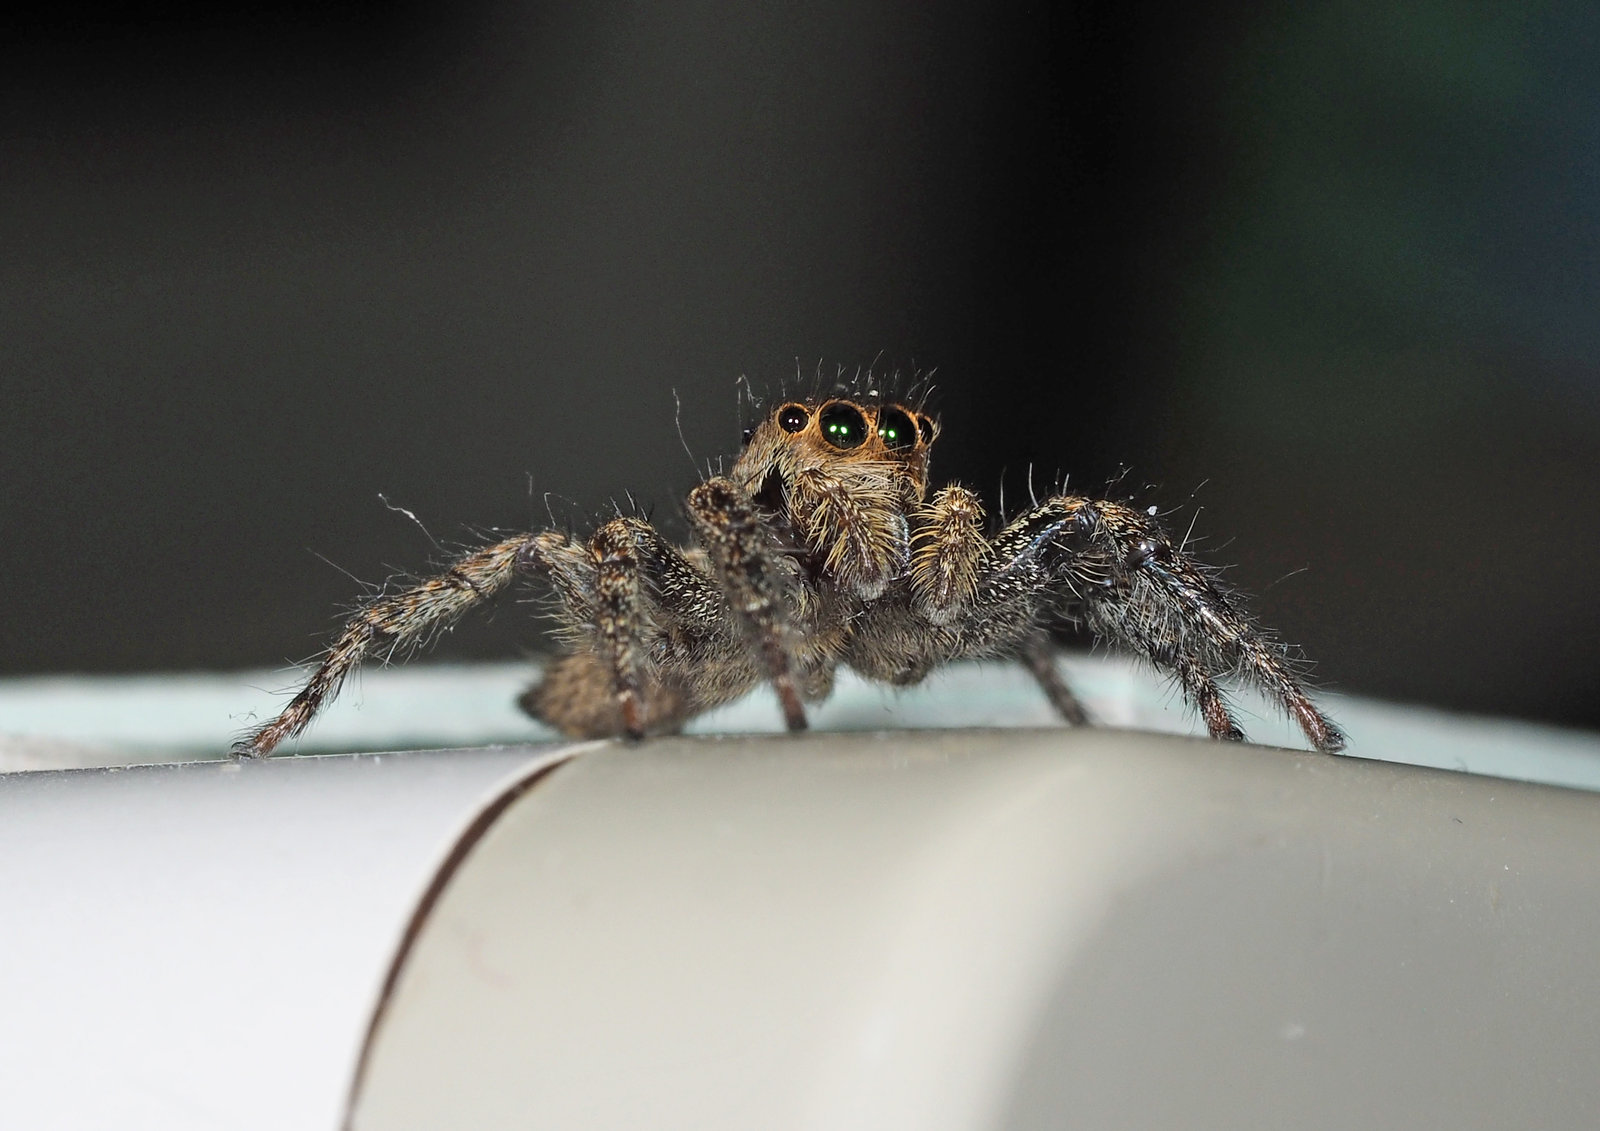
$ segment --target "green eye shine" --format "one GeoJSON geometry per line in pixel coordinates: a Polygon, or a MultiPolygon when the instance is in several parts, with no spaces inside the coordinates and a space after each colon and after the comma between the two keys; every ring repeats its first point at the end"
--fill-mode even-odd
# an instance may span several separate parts
{"type": "Polygon", "coordinates": [[[897,408],[888,408],[879,413],[878,434],[885,446],[891,450],[900,451],[914,446],[917,436],[917,427],[908,414],[897,408]]]}
{"type": "Polygon", "coordinates": [[[867,434],[867,422],[859,409],[846,402],[836,402],[823,409],[818,418],[822,435],[834,446],[841,449],[851,449],[859,446],[865,441],[867,434]]]}

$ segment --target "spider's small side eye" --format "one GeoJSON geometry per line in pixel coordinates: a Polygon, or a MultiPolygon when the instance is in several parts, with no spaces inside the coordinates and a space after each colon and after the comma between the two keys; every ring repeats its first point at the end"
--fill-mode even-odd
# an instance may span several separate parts
{"type": "Polygon", "coordinates": [[[917,417],[917,427],[923,444],[927,445],[932,443],[935,435],[935,430],[931,421],[925,417],[917,417]]]}
{"type": "Polygon", "coordinates": [[[803,406],[790,404],[782,408],[777,415],[779,425],[786,433],[798,433],[806,427],[809,419],[809,414],[803,406]]]}
{"type": "Polygon", "coordinates": [[[753,438],[755,431],[754,427],[747,427],[742,431],[741,440],[741,446],[747,447],[753,438]]]}
{"type": "Polygon", "coordinates": [[[824,437],[834,446],[841,449],[850,449],[860,446],[867,438],[867,421],[859,408],[847,402],[834,402],[823,409],[819,415],[819,423],[824,437]]]}
{"type": "Polygon", "coordinates": [[[896,407],[891,406],[881,410],[878,416],[878,434],[887,448],[894,451],[905,450],[915,445],[918,432],[917,427],[908,414],[896,407]]]}

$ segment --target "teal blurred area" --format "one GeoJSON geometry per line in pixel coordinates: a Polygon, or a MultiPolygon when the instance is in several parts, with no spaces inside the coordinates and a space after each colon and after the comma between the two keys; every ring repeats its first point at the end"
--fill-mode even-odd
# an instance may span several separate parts
{"type": "MultiPolygon", "coordinates": [[[[241,730],[281,709],[287,672],[225,673],[0,678],[0,772],[221,760],[241,730]]],[[[279,753],[299,756],[541,743],[556,746],[571,741],[518,711],[515,700],[536,676],[537,668],[525,663],[420,663],[371,671],[279,753]]],[[[1331,695],[1323,703],[1351,739],[1345,756],[1589,790],[1600,790],[1600,733],[1331,695]]],[[[865,750],[884,731],[984,729],[1002,747],[1004,731],[1058,729],[1062,726],[1030,676],[1018,665],[967,662],[941,669],[917,688],[891,690],[846,673],[826,702],[809,707],[812,731],[859,734],[865,750]]],[[[1099,728],[1204,737],[1204,728],[1168,682],[1143,665],[1072,653],[1059,664],[1099,728]]],[[[783,733],[782,714],[770,690],[761,689],[690,722],[685,733],[708,737],[783,733]]],[[[1251,693],[1240,700],[1245,727],[1252,742],[1292,749],[1306,747],[1299,729],[1262,697],[1251,693]]]]}
{"type": "MultiPolygon", "coordinates": [[[[977,486],[994,514],[1069,473],[1073,489],[1133,497],[1170,515],[1337,691],[1568,724],[1600,726],[1600,600],[1588,576],[1600,542],[1600,255],[1600,8],[1585,3],[1459,4],[1421,0],[1163,4],[828,0],[808,7],[586,4],[95,6],[0,16],[0,671],[13,675],[260,667],[309,656],[363,587],[421,567],[488,528],[588,522],[630,492],[678,535],[677,501],[709,459],[737,450],[736,377],[767,387],[835,365],[934,368],[944,433],[934,474],[977,486]],[[428,538],[379,494],[422,518],[428,538]]],[[[510,604],[443,643],[442,657],[513,657],[539,646],[539,621],[510,604]]]]}
{"type": "Polygon", "coordinates": [[[1595,427],[1600,423],[1600,165],[1600,10],[1585,4],[1476,5],[1341,3],[1269,6],[1220,47],[1205,125],[1215,149],[1196,156],[1211,175],[1192,253],[1173,273],[1169,397],[1160,412],[1167,483],[1226,477],[1230,488],[1206,524],[1216,534],[1261,521],[1281,536],[1233,543],[1227,551],[1256,584],[1305,565],[1318,581],[1290,580],[1269,601],[1291,602],[1317,625],[1303,636],[1348,682],[1407,697],[1594,722],[1597,604],[1589,576],[1598,503],[1595,427]],[[1305,609],[1312,584],[1324,605],[1305,609]]]}

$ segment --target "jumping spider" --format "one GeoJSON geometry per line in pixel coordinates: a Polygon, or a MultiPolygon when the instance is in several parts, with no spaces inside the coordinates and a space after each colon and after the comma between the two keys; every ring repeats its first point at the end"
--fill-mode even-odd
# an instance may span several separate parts
{"type": "Polygon", "coordinates": [[[573,737],[672,733],[693,717],[770,682],[791,731],[806,727],[805,703],[825,699],[841,664],[870,679],[902,686],[918,683],[938,666],[963,658],[1008,657],[1023,661],[1063,720],[1080,725],[1089,719],[1052,661],[1051,628],[1075,623],[1171,672],[1215,739],[1244,739],[1217,680],[1253,683],[1284,706],[1316,749],[1338,751],[1345,737],[1310,701],[1281,647],[1253,624],[1207,569],[1175,543],[1152,513],[1110,501],[1058,493],[987,536],[978,496],[955,484],[927,496],[929,455],[940,425],[922,410],[870,393],[785,400],[745,433],[743,451],[726,474],[706,479],[688,494],[687,510],[699,547],[680,550],[639,517],[617,517],[583,542],[554,531],[519,534],[462,556],[437,576],[365,603],[345,626],[305,685],[277,717],[242,737],[235,752],[261,757],[300,732],[368,654],[414,646],[525,575],[537,575],[553,590],[565,650],[520,701],[526,712],[573,737]]]}

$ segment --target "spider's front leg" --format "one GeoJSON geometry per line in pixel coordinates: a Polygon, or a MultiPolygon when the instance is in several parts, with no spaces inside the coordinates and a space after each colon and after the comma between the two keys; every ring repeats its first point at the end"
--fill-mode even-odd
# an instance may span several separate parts
{"type": "Polygon", "coordinates": [[[781,569],[754,503],[730,480],[718,476],[702,483],[690,493],[686,507],[723,587],[725,599],[748,633],[762,666],[779,699],[789,731],[804,730],[808,724],[796,680],[792,652],[790,614],[784,598],[781,569]]]}
{"type": "Polygon", "coordinates": [[[1174,546],[1159,522],[1148,513],[1121,504],[1059,495],[1017,519],[996,539],[992,548],[999,565],[989,584],[1014,585],[1019,582],[1066,588],[1091,631],[1112,642],[1125,644],[1176,675],[1214,738],[1238,740],[1244,737],[1218,684],[1219,677],[1237,675],[1254,683],[1284,706],[1316,748],[1326,751],[1342,750],[1346,738],[1314,705],[1290,667],[1282,647],[1263,634],[1196,559],[1174,546]]]}
{"type": "Polygon", "coordinates": [[[553,552],[564,540],[558,534],[522,534],[460,557],[441,573],[404,590],[367,601],[346,624],[304,686],[275,718],[245,734],[233,747],[233,754],[246,757],[265,757],[284,740],[300,734],[351,673],[373,652],[384,647],[388,655],[422,644],[474,606],[494,597],[510,583],[527,554],[547,544],[553,552]]]}
{"type": "MultiPolygon", "coordinates": [[[[961,629],[963,654],[983,654],[1002,641],[1031,672],[1060,718],[1073,725],[1088,725],[1090,716],[1056,669],[1054,650],[1047,631],[1036,622],[1033,597],[1026,584],[994,584],[996,574],[1008,562],[1027,555],[1035,536],[1011,537],[1012,547],[1004,537],[998,546],[991,546],[982,531],[984,512],[976,494],[956,484],[940,490],[921,511],[913,543],[911,584],[914,611],[934,625],[961,629]]],[[[928,666],[944,657],[928,656],[928,666]]]]}
{"type": "Polygon", "coordinates": [[[715,582],[644,520],[620,517],[600,527],[581,551],[582,570],[562,569],[565,563],[545,557],[534,564],[555,582],[572,651],[551,661],[540,683],[519,700],[526,712],[567,734],[588,737],[624,734],[637,739],[650,732],[675,731],[691,714],[747,690],[750,680],[740,678],[739,665],[727,663],[725,639],[731,636],[725,606],[715,582]]]}

